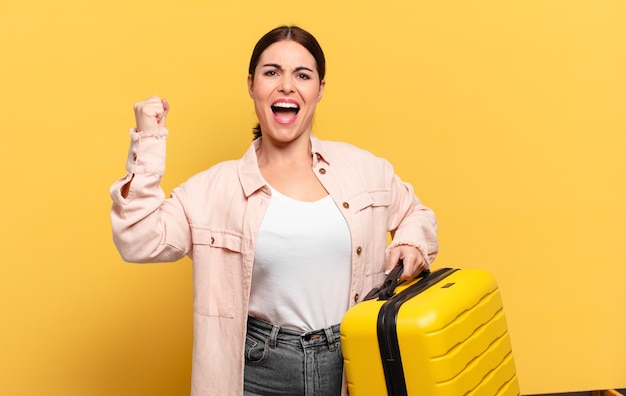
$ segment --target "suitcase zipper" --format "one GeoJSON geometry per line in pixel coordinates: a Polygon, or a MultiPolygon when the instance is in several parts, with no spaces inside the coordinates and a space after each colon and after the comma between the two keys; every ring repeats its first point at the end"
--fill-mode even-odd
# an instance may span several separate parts
{"type": "Polygon", "coordinates": [[[404,303],[423,291],[434,285],[458,270],[459,269],[443,268],[431,273],[407,288],[400,293],[392,296],[383,304],[379,312],[377,323],[377,334],[383,369],[386,381],[388,396],[408,396],[405,377],[401,358],[396,326],[398,312],[400,308],[404,303]]]}

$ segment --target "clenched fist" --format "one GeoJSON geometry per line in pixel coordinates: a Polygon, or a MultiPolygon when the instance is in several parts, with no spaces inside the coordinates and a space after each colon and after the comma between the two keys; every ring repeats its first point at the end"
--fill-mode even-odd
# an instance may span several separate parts
{"type": "Polygon", "coordinates": [[[165,120],[170,107],[168,102],[166,99],[162,99],[156,96],[154,96],[144,101],[135,103],[134,108],[136,123],[136,131],[138,132],[156,130],[160,127],[165,127],[165,120]]]}

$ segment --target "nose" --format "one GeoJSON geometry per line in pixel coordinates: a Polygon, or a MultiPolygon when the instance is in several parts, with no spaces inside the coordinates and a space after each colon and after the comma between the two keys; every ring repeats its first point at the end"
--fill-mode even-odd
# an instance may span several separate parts
{"type": "Polygon", "coordinates": [[[292,76],[287,73],[285,73],[281,78],[279,86],[279,91],[283,93],[290,93],[294,91],[293,86],[292,76]]]}

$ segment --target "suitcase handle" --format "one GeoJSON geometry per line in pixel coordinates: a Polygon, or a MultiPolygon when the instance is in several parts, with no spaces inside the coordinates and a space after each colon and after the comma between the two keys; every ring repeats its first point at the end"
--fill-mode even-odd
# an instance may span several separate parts
{"type": "MultiPolygon", "coordinates": [[[[378,300],[387,300],[391,298],[395,293],[395,288],[399,285],[405,281],[399,279],[404,269],[401,259],[398,264],[387,276],[385,280],[382,285],[371,290],[365,297],[362,301],[365,301],[373,299],[378,298],[378,300]]],[[[425,269],[415,278],[422,278],[427,276],[431,273],[429,269],[425,269]]]]}

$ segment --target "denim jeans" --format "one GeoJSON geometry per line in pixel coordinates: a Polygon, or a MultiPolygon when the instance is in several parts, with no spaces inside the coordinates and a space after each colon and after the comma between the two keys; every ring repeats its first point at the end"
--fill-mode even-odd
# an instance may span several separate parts
{"type": "Polygon", "coordinates": [[[249,316],[248,321],[245,354],[244,387],[244,396],[273,396],[278,395],[301,396],[340,396],[343,374],[343,357],[340,344],[339,325],[319,330],[304,333],[280,327],[249,316]]]}

